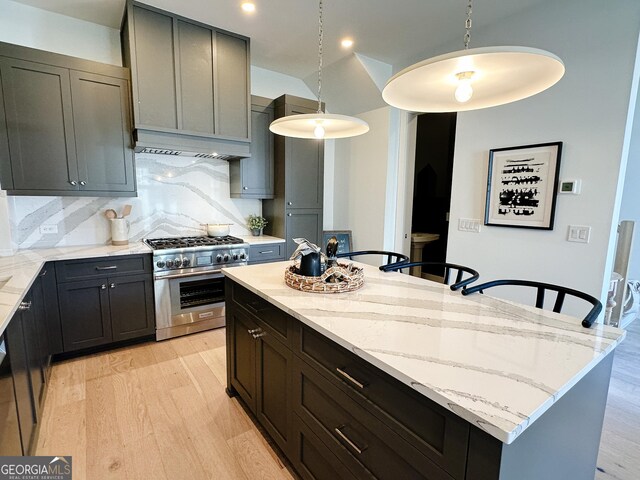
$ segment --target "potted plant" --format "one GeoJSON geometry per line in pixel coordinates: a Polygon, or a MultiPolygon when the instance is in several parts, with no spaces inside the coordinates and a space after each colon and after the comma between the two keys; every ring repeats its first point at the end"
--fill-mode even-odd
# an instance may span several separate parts
{"type": "Polygon", "coordinates": [[[262,230],[268,223],[265,218],[259,215],[250,215],[248,218],[248,222],[247,224],[249,228],[254,236],[258,236],[262,235],[262,230]]]}

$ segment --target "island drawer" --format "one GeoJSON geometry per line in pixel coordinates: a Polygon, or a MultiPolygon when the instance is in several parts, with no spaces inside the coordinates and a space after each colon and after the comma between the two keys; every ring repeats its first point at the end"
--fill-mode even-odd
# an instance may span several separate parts
{"type": "Polygon", "coordinates": [[[141,255],[128,255],[109,257],[103,257],[79,260],[60,261],[56,262],[56,274],[58,283],[65,282],[91,279],[124,274],[135,274],[148,273],[152,271],[151,258],[151,254],[143,254],[141,255]]]}
{"type": "Polygon", "coordinates": [[[250,245],[249,252],[249,263],[252,264],[279,261],[284,261],[284,252],[285,242],[281,243],[263,244],[254,245],[250,245]]]}
{"type": "Polygon", "coordinates": [[[296,414],[293,414],[293,455],[292,462],[297,471],[304,480],[361,480],[368,477],[357,477],[349,470],[345,466],[296,414]]]}
{"type": "Polygon", "coordinates": [[[231,281],[227,281],[225,285],[225,289],[231,289],[231,293],[230,297],[235,304],[243,310],[264,323],[275,337],[286,344],[290,343],[292,324],[291,317],[267,301],[243,287],[231,281]]]}
{"type": "Polygon", "coordinates": [[[294,413],[298,415],[336,456],[359,478],[399,479],[453,480],[450,476],[393,431],[384,423],[366,410],[298,357],[294,362],[293,395],[294,413]]]}
{"type": "Polygon", "coordinates": [[[469,424],[429,399],[320,334],[301,324],[295,330],[296,334],[294,353],[314,367],[336,386],[373,412],[376,417],[380,418],[395,432],[455,478],[464,478],[469,432],[469,424]]]}

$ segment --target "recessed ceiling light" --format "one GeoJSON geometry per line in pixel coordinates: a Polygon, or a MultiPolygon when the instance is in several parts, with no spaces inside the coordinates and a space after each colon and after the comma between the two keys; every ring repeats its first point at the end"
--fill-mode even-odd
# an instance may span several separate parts
{"type": "Polygon", "coordinates": [[[349,38],[346,38],[341,41],[342,48],[351,48],[353,45],[353,40],[349,38]]]}
{"type": "Polygon", "coordinates": [[[251,2],[243,2],[241,5],[242,10],[248,13],[252,13],[255,12],[256,8],[255,4],[251,2]]]}

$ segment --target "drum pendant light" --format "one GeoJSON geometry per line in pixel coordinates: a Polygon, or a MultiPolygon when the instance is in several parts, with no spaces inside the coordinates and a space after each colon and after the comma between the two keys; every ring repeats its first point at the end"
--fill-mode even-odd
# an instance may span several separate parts
{"type": "Polygon", "coordinates": [[[506,104],[532,96],[549,88],[559,81],[565,73],[565,67],[560,58],[547,51],[533,48],[516,46],[500,46],[469,49],[471,27],[472,0],[469,0],[465,25],[464,50],[454,52],[431,58],[415,64],[394,75],[387,83],[382,93],[383,98],[389,105],[408,111],[437,113],[442,112],[465,111],[480,109],[506,104]]]}
{"type": "Polygon", "coordinates": [[[351,137],[363,134],[369,131],[369,125],[361,119],[345,115],[331,114],[326,114],[322,112],[321,90],[322,86],[323,26],[323,1],[319,0],[318,82],[318,113],[291,115],[280,118],[271,123],[269,128],[273,133],[288,137],[326,139],[351,137]]]}

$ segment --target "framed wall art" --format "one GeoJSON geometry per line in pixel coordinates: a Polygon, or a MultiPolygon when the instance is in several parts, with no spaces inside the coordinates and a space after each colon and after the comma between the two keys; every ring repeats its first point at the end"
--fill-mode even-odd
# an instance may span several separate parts
{"type": "Polygon", "coordinates": [[[323,231],[322,244],[322,251],[326,253],[326,247],[328,242],[331,237],[335,236],[338,241],[338,248],[337,253],[342,253],[349,252],[353,251],[352,246],[352,230],[333,230],[331,231],[323,231]]]}
{"type": "Polygon", "coordinates": [[[485,225],[553,230],[561,155],[562,142],[549,143],[497,149],[490,150],[485,217],[485,225]]]}

